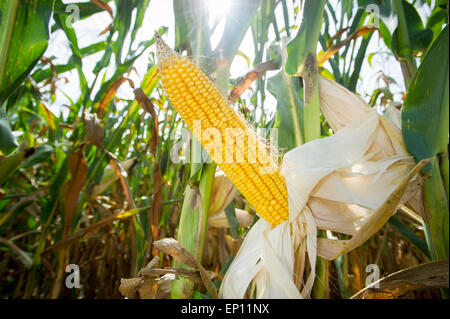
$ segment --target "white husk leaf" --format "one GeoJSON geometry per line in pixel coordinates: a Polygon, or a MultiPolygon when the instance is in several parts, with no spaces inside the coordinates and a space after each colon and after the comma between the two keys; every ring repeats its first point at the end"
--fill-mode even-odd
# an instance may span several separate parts
{"type": "MultiPolygon", "coordinates": [[[[213,216],[208,218],[208,222],[209,226],[217,228],[228,228],[230,227],[225,211],[223,211],[213,216]]],[[[240,226],[243,227],[247,227],[251,226],[255,216],[252,214],[244,210],[240,209],[235,209],[235,214],[240,226]]]]}
{"type": "Polygon", "coordinates": [[[409,182],[418,174],[418,168],[404,146],[400,128],[379,114],[356,95],[334,82],[320,76],[319,83],[321,109],[328,122],[335,132],[332,136],[315,140],[295,148],[284,155],[281,171],[285,178],[289,202],[289,220],[273,228],[270,224],[262,220],[258,221],[250,231],[225,277],[221,287],[221,296],[228,298],[243,298],[249,283],[253,280],[257,298],[308,298],[315,279],[315,262],[317,254],[331,260],[360,245],[381,228],[399,204],[414,196],[415,190],[411,188],[405,192],[409,182]],[[340,240],[329,238],[317,238],[317,228],[354,236],[350,240],[340,240]],[[311,269],[304,282],[306,255],[311,269]]]}
{"type": "Polygon", "coordinates": [[[225,275],[221,285],[219,294],[224,298],[233,298],[242,299],[244,296],[250,283],[262,267],[262,263],[260,261],[260,243],[262,243],[263,235],[264,231],[271,228],[271,224],[262,219],[259,219],[248,232],[237,254],[225,275]]]}
{"type": "Polygon", "coordinates": [[[228,205],[238,193],[237,189],[228,177],[221,172],[216,175],[214,181],[211,197],[211,204],[210,204],[208,216],[212,217],[217,215],[221,213],[228,205]]]}

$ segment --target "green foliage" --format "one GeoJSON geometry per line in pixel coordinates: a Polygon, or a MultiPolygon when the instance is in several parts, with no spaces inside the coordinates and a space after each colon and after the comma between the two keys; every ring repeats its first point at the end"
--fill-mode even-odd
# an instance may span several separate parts
{"type": "Polygon", "coordinates": [[[304,3],[304,8],[303,19],[295,38],[287,45],[287,58],[285,68],[287,74],[291,76],[296,75],[298,76],[302,74],[304,63],[309,53],[315,54],[316,48],[320,33],[322,23],[321,23],[326,0],[313,1],[307,0],[304,3]]]}
{"type": "Polygon", "coordinates": [[[17,145],[10,128],[6,117],[3,111],[3,104],[7,99],[25,79],[41,57],[47,47],[49,36],[49,21],[51,16],[53,4],[53,0],[44,0],[40,2],[38,7],[33,1],[15,0],[9,1],[2,1],[0,5],[0,151],[7,154],[14,150],[17,145]]]}
{"type": "Polygon", "coordinates": [[[6,154],[10,153],[17,147],[17,143],[13,135],[10,127],[8,122],[8,118],[7,118],[3,109],[4,108],[0,106],[0,150],[6,154]]]}
{"type": "MultiPolygon", "coordinates": [[[[234,208],[253,210],[240,196],[225,208],[230,229],[208,228],[208,212],[216,168],[215,163],[172,162],[172,151],[183,143],[178,130],[186,127],[163,92],[154,55],[154,30],[144,30],[146,20],[161,12],[151,12],[151,0],[121,0],[74,2],[83,23],[102,14],[108,17],[104,32],[87,45],[76,29],[70,26],[71,12],[63,1],[37,0],[1,0],[0,8],[0,238],[13,242],[18,251],[0,242],[0,296],[11,298],[119,298],[120,279],[132,277],[156,255],[161,258],[156,268],[185,267],[153,249],[152,242],[161,238],[174,237],[209,270],[218,273],[215,282],[217,287],[247,229],[239,227],[234,208]],[[64,289],[64,266],[69,262],[81,265],[83,276],[82,289],[71,291],[64,289]],[[49,39],[63,37],[70,49],[67,63],[54,63],[54,57],[44,55],[49,39]],[[155,112],[150,114],[135,98],[133,88],[141,88],[155,112]],[[56,95],[62,92],[68,101],[59,114],[52,113],[56,95]],[[74,169],[74,158],[86,163],[86,177],[81,179],[74,169]],[[65,81],[80,94],[72,100],[60,87],[65,81]],[[71,183],[76,183],[78,196],[70,196],[71,183]],[[142,30],[147,37],[141,41],[136,39],[142,30]],[[116,92],[127,92],[126,99],[116,92]]],[[[278,146],[282,152],[332,133],[318,109],[317,75],[330,77],[354,92],[358,92],[366,60],[375,68],[373,43],[381,37],[390,55],[397,57],[412,79],[406,97],[402,119],[404,139],[409,150],[418,160],[431,157],[436,159],[427,166],[424,193],[427,216],[425,231],[409,218],[399,214],[391,219],[389,233],[376,235],[362,247],[331,263],[318,263],[319,279],[314,296],[348,298],[362,288],[365,264],[378,263],[387,272],[394,272],[405,263],[386,243],[395,242],[411,255],[415,263],[448,256],[448,20],[447,2],[402,1],[403,21],[392,1],[376,0],[341,1],[311,0],[300,1],[250,0],[237,1],[225,18],[223,34],[214,49],[210,41],[220,21],[210,26],[210,16],[204,0],[173,0],[175,24],[155,27],[161,36],[175,33],[175,49],[199,63],[225,96],[239,80],[230,76],[230,67],[237,55],[247,60],[248,69],[269,60],[281,69],[271,73],[264,71],[235,105],[255,128],[278,128],[278,146]],[[307,57],[320,57],[334,46],[345,42],[343,46],[317,67],[318,74],[304,74],[307,57]],[[369,4],[379,5],[379,29],[343,42],[376,18],[365,10],[369,4]],[[242,41],[249,33],[255,52],[248,52],[242,41]],[[422,21],[419,3],[429,7],[431,14],[422,21]],[[424,241],[429,227],[430,235],[427,248],[424,241]],[[312,89],[306,93],[308,80],[312,89]],[[409,58],[413,63],[404,65],[409,58]]],[[[171,297],[211,298],[203,288],[184,278],[173,283],[171,297]]],[[[400,102],[388,84],[369,92],[371,106],[384,107],[386,101],[400,102]]],[[[388,83],[391,70],[381,70],[388,83]]],[[[179,155],[190,156],[182,150],[179,155]]]]}
{"type": "Polygon", "coordinates": [[[299,78],[293,77],[289,77],[281,70],[278,74],[268,79],[267,88],[270,93],[277,98],[277,111],[273,127],[278,129],[278,147],[286,151],[304,143],[303,122],[303,106],[302,91],[299,84],[299,78]]]}
{"type": "Polygon", "coordinates": [[[449,253],[449,245],[448,241],[449,233],[448,181],[448,150],[449,108],[449,29],[447,25],[430,47],[419,68],[415,74],[409,89],[402,114],[402,130],[406,146],[418,161],[425,158],[433,158],[433,162],[423,169],[432,176],[425,181],[424,190],[425,202],[432,239],[437,258],[447,258],[449,253]]]}
{"type": "MultiPolygon", "coordinates": [[[[432,45],[426,55],[415,75],[408,91],[407,96],[402,114],[402,123],[404,139],[409,151],[415,156],[417,161],[427,158],[433,157],[440,153],[447,153],[449,123],[448,119],[449,111],[449,68],[448,47],[449,31],[447,26],[432,45]]],[[[430,164],[426,172],[430,171],[430,164]]]]}
{"type": "Polygon", "coordinates": [[[433,32],[429,29],[424,28],[422,21],[417,11],[414,6],[407,2],[403,0],[403,10],[404,10],[407,27],[409,42],[409,48],[402,47],[403,43],[399,38],[399,27],[393,32],[392,37],[391,48],[396,57],[404,58],[409,56],[407,54],[405,57],[405,50],[411,50],[411,54],[414,56],[421,56],[426,50],[431,42],[433,38],[433,32]]]}
{"type": "Polygon", "coordinates": [[[44,0],[39,2],[39,6],[30,1],[24,1],[17,0],[13,1],[2,1],[0,9],[0,13],[2,17],[0,28],[0,104],[3,104],[6,99],[23,81],[38,61],[47,47],[49,36],[49,21],[51,16],[53,4],[53,0],[44,0]]]}

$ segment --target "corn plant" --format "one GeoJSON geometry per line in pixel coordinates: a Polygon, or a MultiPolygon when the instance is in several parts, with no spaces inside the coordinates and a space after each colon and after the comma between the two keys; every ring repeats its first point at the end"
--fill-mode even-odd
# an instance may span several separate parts
{"type": "Polygon", "coordinates": [[[153,7],[157,0],[68,2],[60,0],[3,0],[0,5],[0,296],[7,298],[280,298],[448,298],[448,1],[309,0],[225,1],[230,10],[222,17],[223,35],[215,35],[221,20],[212,21],[206,0],[172,0],[174,23],[148,30],[145,22],[164,14],[153,7]],[[361,83],[374,56],[384,53],[400,67],[403,83],[395,83],[388,68],[379,71],[384,85],[362,95],[361,83]],[[79,26],[100,16],[106,24],[95,42],[86,45],[79,26]],[[63,64],[45,50],[63,38],[71,54],[63,64]],[[79,92],[74,100],[65,93],[67,105],[57,105],[65,81],[79,92]],[[247,69],[237,76],[232,71],[234,61],[246,60],[247,69]],[[378,287],[369,281],[371,266],[379,270],[378,287]],[[82,276],[68,283],[68,272],[74,265],[82,276]],[[381,42],[385,52],[379,52],[372,44],[381,42]],[[403,90],[400,95],[393,91],[395,85],[403,90]]]}

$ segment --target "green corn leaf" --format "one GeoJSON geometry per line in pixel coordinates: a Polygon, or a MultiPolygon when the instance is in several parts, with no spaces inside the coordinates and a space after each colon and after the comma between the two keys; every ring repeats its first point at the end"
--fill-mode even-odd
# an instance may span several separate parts
{"type": "Polygon", "coordinates": [[[303,91],[299,83],[299,78],[289,77],[282,71],[276,75],[268,79],[267,84],[268,90],[277,100],[277,108],[274,126],[273,127],[278,129],[278,147],[286,151],[304,143],[303,122],[303,98],[302,100],[303,91]]]}
{"type": "MultiPolygon", "coordinates": [[[[106,49],[106,42],[102,41],[80,49],[80,52],[83,58],[89,55],[102,51],[106,49]]],[[[37,82],[41,82],[48,79],[52,74],[52,70],[49,66],[49,68],[36,70],[32,75],[33,80],[37,82]]],[[[55,65],[55,73],[59,75],[65,72],[73,70],[76,66],[73,55],[66,64],[59,65],[55,65]]]]}
{"type": "Polygon", "coordinates": [[[9,154],[16,149],[17,145],[18,145],[10,127],[6,115],[3,110],[3,108],[0,104],[0,149],[3,153],[8,154],[9,154]]]}
{"type": "Polygon", "coordinates": [[[40,0],[38,6],[35,1],[12,0],[10,1],[1,1],[0,7],[0,105],[4,102],[9,95],[17,88],[28,75],[34,66],[47,48],[49,36],[49,22],[52,12],[53,0],[40,0]]]}
{"type": "Polygon", "coordinates": [[[19,147],[17,151],[1,159],[0,164],[0,186],[7,180],[8,176],[10,176],[24,161],[32,156],[35,151],[35,148],[25,148],[19,147]]]}
{"type": "MultiPolygon", "coordinates": [[[[448,53],[449,47],[448,41],[449,37],[449,31],[447,26],[432,45],[424,58],[424,60],[415,74],[412,82],[407,94],[402,114],[402,128],[404,140],[409,151],[415,156],[417,161],[427,158],[434,157],[437,153],[447,153],[449,123],[448,119],[449,111],[449,57],[448,53]]],[[[426,172],[430,172],[431,165],[426,165],[426,172]]]]}
{"type": "Polygon", "coordinates": [[[275,18],[275,14],[276,0],[271,0],[267,1],[263,1],[258,11],[253,20],[251,27],[254,42],[255,50],[255,55],[254,64],[262,63],[262,58],[264,51],[264,46],[268,39],[268,34],[270,25],[272,24],[275,18]]]}
{"type": "Polygon", "coordinates": [[[436,158],[432,163],[431,177],[424,182],[424,203],[431,235],[431,241],[435,254],[437,260],[441,259],[448,258],[449,254],[449,218],[448,195],[446,192],[442,179],[441,172],[439,168],[439,162],[436,158]]]}
{"type": "Polygon", "coordinates": [[[237,2],[236,2],[228,16],[225,23],[225,30],[221,40],[217,46],[215,54],[218,55],[221,49],[223,51],[223,56],[228,62],[230,65],[251,23],[253,18],[262,2],[261,0],[242,0],[237,2]]]}
{"type": "Polygon", "coordinates": [[[406,48],[402,47],[402,42],[399,38],[399,30],[398,26],[392,35],[391,48],[396,57],[400,57],[407,58],[403,52],[407,52],[409,49],[413,56],[421,56],[426,50],[431,42],[433,38],[433,32],[429,29],[425,29],[419,14],[413,5],[405,1],[402,1],[403,6],[409,39],[410,48],[406,48]]]}
{"type": "Polygon", "coordinates": [[[432,176],[424,181],[424,189],[425,209],[427,213],[427,222],[430,228],[432,243],[438,259],[448,257],[449,243],[448,179],[448,151],[449,109],[449,28],[447,25],[431,46],[414,76],[408,91],[402,114],[402,132],[407,148],[415,157],[417,161],[426,158],[435,158],[423,170],[432,176]]]}
{"type": "Polygon", "coordinates": [[[426,28],[432,30],[434,36],[433,40],[436,39],[442,29],[443,24],[446,23],[447,19],[447,12],[441,8],[440,7],[436,7],[432,12],[429,17],[426,24],[426,28]]]}
{"type": "Polygon", "coordinates": [[[370,11],[370,8],[376,8],[377,10],[372,11],[374,15],[378,16],[382,21],[391,35],[397,27],[398,23],[397,17],[392,7],[391,1],[379,0],[358,0],[358,8],[365,10],[370,11]]]}
{"type": "Polygon", "coordinates": [[[403,223],[401,219],[395,215],[394,215],[390,217],[389,222],[390,225],[407,239],[415,246],[426,256],[430,259],[430,255],[428,250],[427,243],[423,239],[419,237],[403,223]]]}
{"type": "MultiPolygon", "coordinates": [[[[103,12],[103,9],[99,7],[92,2],[84,2],[64,3],[61,1],[56,1],[54,9],[54,13],[57,14],[75,13],[72,9],[75,5],[79,11],[76,12],[78,14],[79,12],[79,19],[82,20],[90,17],[97,13],[103,12]]],[[[51,27],[53,28],[52,32],[60,26],[56,24],[51,27]]]]}
{"type": "Polygon", "coordinates": [[[49,22],[52,12],[53,4],[53,0],[41,0],[37,6],[36,1],[10,0],[10,1],[0,1],[0,149],[3,153],[8,154],[16,148],[17,144],[11,130],[6,116],[2,109],[2,105],[6,100],[17,88],[25,79],[43,54],[47,47],[49,36],[49,22]]]}
{"type": "Polygon", "coordinates": [[[225,209],[226,217],[230,226],[230,230],[233,237],[233,238],[238,239],[239,237],[238,231],[239,223],[239,222],[236,216],[234,203],[232,201],[225,209]]]}
{"type": "Polygon", "coordinates": [[[303,8],[303,19],[298,32],[294,39],[287,45],[287,58],[285,66],[286,73],[292,76],[297,75],[298,77],[302,73],[305,60],[310,53],[316,55],[316,47],[319,37],[322,23],[321,23],[326,0],[319,0],[313,1],[309,0],[305,0],[303,8]]]}

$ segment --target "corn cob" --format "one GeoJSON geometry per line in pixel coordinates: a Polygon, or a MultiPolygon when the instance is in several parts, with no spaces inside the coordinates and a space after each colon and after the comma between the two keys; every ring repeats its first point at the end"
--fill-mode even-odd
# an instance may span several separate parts
{"type": "Polygon", "coordinates": [[[259,140],[254,132],[240,115],[236,113],[205,74],[192,61],[177,54],[164,43],[161,38],[157,37],[157,51],[158,65],[163,86],[166,93],[177,111],[197,138],[205,148],[213,159],[262,218],[274,225],[278,224],[288,219],[288,199],[285,181],[277,165],[268,152],[264,144],[259,140]],[[209,150],[206,146],[211,143],[209,135],[204,133],[212,130],[218,132],[219,139],[213,150],[223,150],[219,152],[209,150]],[[234,133],[232,143],[229,142],[230,130],[234,133]],[[197,124],[201,125],[201,131],[196,128],[197,124]]]}

